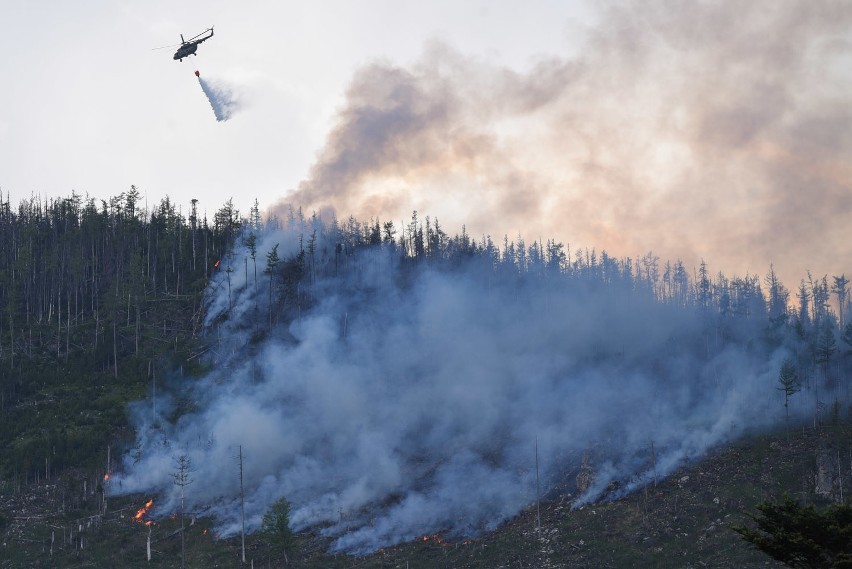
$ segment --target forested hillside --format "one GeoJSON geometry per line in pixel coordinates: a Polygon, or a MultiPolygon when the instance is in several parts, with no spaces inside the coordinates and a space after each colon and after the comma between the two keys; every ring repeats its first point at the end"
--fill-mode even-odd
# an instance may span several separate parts
{"type": "Polygon", "coordinates": [[[794,299],[769,266],[765,276],[728,277],[704,264],[689,269],[681,261],[662,262],[652,254],[619,260],[596,250],[572,250],[564,243],[469,237],[464,230],[450,236],[436,220],[414,213],[408,222],[307,217],[292,209],[285,219],[247,224],[207,288],[205,324],[211,343],[206,373],[157,403],[133,408],[137,439],[118,476],[124,492],[156,493],[165,512],[176,509],[179,497],[173,482],[175,455],[190,460],[205,483],[188,492],[187,503],[214,516],[220,536],[235,535],[242,526],[234,456],[245,459],[246,528],[255,530],[268,506],[282,497],[293,503],[291,523],[296,530],[321,527],[335,549],[360,554],[436,532],[459,539],[493,529],[534,501],[537,492],[570,494],[576,505],[631,493],[714,449],[754,432],[849,417],[851,327],[844,322],[850,308],[845,276],[805,277],[794,299]],[[180,398],[190,398],[194,406],[176,419],[180,398]]]}
{"type": "Polygon", "coordinates": [[[216,262],[226,251],[240,225],[239,215],[229,203],[217,211],[211,221],[198,214],[198,203],[187,204],[188,215],[167,198],[149,206],[140,202],[140,193],[135,187],[106,201],[74,195],[63,199],[29,198],[15,207],[8,198],[0,204],[0,439],[0,475],[20,482],[53,476],[68,467],[91,466],[96,462],[105,470],[107,449],[115,437],[126,438],[126,402],[148,395],[155,377],[196,365],[191,356],[201,334],[202,294],[216,262]]]}
{"type": "MultiPolygon", "coordinates": [[[[574,505],[629,495],[716,448],[756,431],[849,419],[852,336],[848,280],[843,275],[805,276],[792,294],[768,266],[766,275],[727,276],[702,262],[695,268],[650,254],[620,259],[594,249],[576,249],[555,240],[529,242],[445,232],[437,220],[414,213],[408,222],[327,218],[292,210],[286,218],[261,221],[256,205],[244,220],[229,202],[208,219],[193,201],[186,214],[167,198],[152,206],[143,205],[134,187],[107,202],[79,197],[0,204],[0,476],[16,490],[78,468],[94,483],[111,473],[109,495],[140,493],[156,496],[159,517],[175,512],[183,499],[174,483],[176,458],[192,465],[193,479],[205,482],[185,488],[187,508],[211,517],[221,538],[239,533],[243,457],[246,527],[255,532],[269,506],[282,497],[292,502],[292,527],[319,532],[333,550],[362,554],[434,532],[461,539],[495,529],[541,497],[568,497],[574,505]]],[[[838,479],[823,480],[821,492],[832,497],[851,473],[838,459],[838,479]]]]}

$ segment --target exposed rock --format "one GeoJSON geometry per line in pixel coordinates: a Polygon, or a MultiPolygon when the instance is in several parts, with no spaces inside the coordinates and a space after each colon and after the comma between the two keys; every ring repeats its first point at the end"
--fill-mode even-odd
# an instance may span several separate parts
{"type": "Polygon", "coordinates": [[[576,485],[579,492],[582,493],[589,489],[592,485],[594,481],[594,474],[589,462],[589,455],[587,451],[584,455],[580,471],[576,478],[576,485]]]}
{"type": "Polygon", "coordinates": [[[839,473],[838,468],[839,467],[836,452],[832,450],[824,448],[817,449],[816,462],[816,467],[814,481],[815,484],[814,491],[818,496],[835,501],[840,501],[839,490],[840,486],[838,477],[839,473]]]}

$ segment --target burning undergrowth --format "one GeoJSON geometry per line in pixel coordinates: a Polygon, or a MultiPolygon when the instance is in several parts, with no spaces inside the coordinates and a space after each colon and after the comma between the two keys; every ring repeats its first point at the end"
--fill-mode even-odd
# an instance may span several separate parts
{"type": "Polygon", "coordinates": [[[148,526],[152,526],[155,522],[148,518],[151,514],[154,503],[153,499],[151,499],[146,502],[144,506],[138,509],[136,513],[132,517],[132,521],[148,526]]]}
{"type": "Polygon", "coordinates": [[[742,317],[660,295],[650,283],[636,279],[623,262],[569,263],[557,246],[524,248],[523,263],[462,238],[440,241],[428,262],[403,239],[369,246],[332,224],[296,219],[258,235],[255,259],[242,244],[224,260],[208,291],[209,375],[171,386],[172,394],[191,398],[195,408],[170,422],[166,397],[159,392],[156,415],[148,401],[131,408],[138,433],[137,449],[125,458],[119,485],[124,492],[156,492],[159,512],[176,512],[180,493],[175,483],[175,456],[191,459],[191,483],[183,486],[187,510],[209,508],[223,537],[241,531],[238,452],[242,451],[246,526],[255,531],[271,503],[283,496],[292,503],[291,522],[293,529],[320,528],[335,550],[358,554],[436,533],[452,540],[491,530],[536,500],[537,493],[572,492],[578,504],[631,491],[753,428],[763,428],[783,419],[783,399],[776,386],[780,362],[791,353],[784,338],[770,344],[764,341],[765,321],[754,311],[742,317]],[[587,475],[582,485],[572,482],[585,465],[587,475]]]}

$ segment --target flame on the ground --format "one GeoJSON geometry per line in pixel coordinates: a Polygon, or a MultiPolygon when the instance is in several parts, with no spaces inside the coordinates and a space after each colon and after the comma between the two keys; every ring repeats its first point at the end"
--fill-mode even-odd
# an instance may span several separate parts
{"type": "Polygon", "coordinates": [[[150,520],[143,520],[144,516],[148,513],[153,506],[153,499],[150,499],[142,508],[138,509],[136,513],[132,518],[134,522],[143,523],[147,526],[151,526],[154,522],[150,520]]]}
{"type": "MultiPolygon", "coordinates": [[[[438,534],[428,534],[423,536],[419,539],[424,542],[432,542],[436,544],[444,547],[448,547],[453,544],[447,542],[438,534]]],[[[454,542],[456,546],[459,545],[470,545],[474,542],[471,540],[465,540],[460,542],[454,542]]]]}

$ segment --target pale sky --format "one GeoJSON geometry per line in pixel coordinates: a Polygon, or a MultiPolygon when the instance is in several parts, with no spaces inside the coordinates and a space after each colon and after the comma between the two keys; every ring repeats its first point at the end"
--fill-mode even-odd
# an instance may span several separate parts
{"type": "Polygon", "coordinates": [[[327,133],[355,68],[380,58],[406,65],[420,54],[428,41],[443,41],[465,53],[521,68],[540,55],[567,50],[571,20],[584,12],[565,2],[539,0],[525,3],[487,1],[453,2],[448,0],[421,2],[390,0],[295,2],[266,1],[234,2],[230,0],[125,2],[89,0],[77,3],[37,0],[30,2],[4,2],[0,22],[0,78],[0,188],[18,198],[34,194],[64,197],[74,190],[101,198],[119,193],[135,183],[153,201],[168,195],[181,204],[196,196],[211,210],[232,196],[245,212],[254,197],[268,206],[304,178],[327,133]],[[217,124],[193,73],[197,68],[206,79],[229,83],[241,95],[242,109],[227,123],[217,124]],[[151,50],[199,33],[215,24],[215,36],[199,46],[198,54],[179,63],[171,59],[176,48],[151,50]]]}
{"type": "Polygon", "coordinates": [[[103,199],[136,185],[151,204],[168,195],[185,209],[194,197],[210,215],[230,197],[244,213],[256,197],[264,210],[281,211],[281,203],[297,203],[309,209],[332,207],[340,217],[408,221],[412,210],[438,218],[451,235],[465,223],[470,234],[557,240],[633,258],[652,250],[664,260],[680,258],[692,268],[704,257],[713,272],[765,274],[772,262],[790,289],[810,270],[817,276],[852,272],[852,2],[778,0],[690,2],[477,1],[340,0],[296,3],[275,1],[4,2],[0,22],[0,190],[16,203],[27,196],[66,197],[73,191],[103,199]],[[217,122],[195,76],[196,68],[209,83],[233,90],[240,106],[228,122],[217,122]],[[215,24],[215,36],[182,64],[171,59],[175,48],[151,50],[200,33],[215,24]]]}

